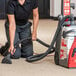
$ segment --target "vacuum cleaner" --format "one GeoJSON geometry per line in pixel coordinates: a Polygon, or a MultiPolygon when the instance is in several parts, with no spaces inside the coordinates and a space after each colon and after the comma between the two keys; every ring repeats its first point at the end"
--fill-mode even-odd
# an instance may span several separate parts
{"type": "MultiPolygon", "coordinates": [[[[76,24],[75,23],[72,25],[73,24],[69,25],[68,25],[62,28],[61,33],[60,33],[56,42],[55,54],[54,59],[56,65],[60,65],[64,67],[71,68],[75,68],[76,66],[76,48],[75,50],[76,46],[75,47],[76,43],[76,40],[75,42],[76,36],[76,24]]],[[[62,15],[67,16],[65,15],[70,15],[71,13],[70,8],[71,6],[74,10],[75,8],[75,4],[74,3],[70,3],[71,0],[62,0],[62,12],[61,10],[62,15]]],[[[67,18],[67,20],[65,22],[69,20],[67,18]]]]}
{"type": "MultiPolygon", "coordinates": [[[[48,47],[47,51],[44,53],[36,55],[31,56],[27,58],[26,57],[26,61],[31,62],[37,61],[42,59],[47,56],[47,55],[52,53],[55,52],[54,60],[56,65],[59,65],[70,68],[72,67],[76,67],[76,45],[75,47],[76,43],[76,26],[74,22],[74,16],[70,14],[70,7],[71,5],[74,9],[74,5],[72,5],[74,4],[70,5],[70,0],[62,0],[62,7],[63,5],[62,15],[61,15],[57,18],[59,18],[59,21],[58,26],[53,39],[50,45],[49,45],[38,39],[35,41],[37,41],[43,45],[47,47],[48,47]]],[[[9,63],[7,62],[12,63],[10,56],[10,53],[5,57],[4,58],[2,61],[2,63],[9,63]]],[[[19,41],[16,45],[15,43],[15,49],[17,46],[22,41],[19,41]]],[[[27,37],[25,40],[28,39],[27,37]]]]}
{"type": "Polygon", "coordinates": [[[42,54],[32,56],[27,58],[26,61],[31,62],[37,61],[44,58],[45,57],[50,53],[48,52],[52,53],[51,49],[55,46],[55,51],[54,60],[56,65],[60,65],[68,68],[75,68],[76,66],[76,24],[74,22],[74,17],[75,16],[71,15],[70,7],[72,7],[74,10],[75,6],[73,2],[71,5],[70,0],[62,0],[62,10],[61,11],[62,15],[60,16],[59,17],[59,21],[57,29],[51,44],[50,45],[50,46],[46,52],[42,54]]]}
{"type": "MultiPolygon", "coordinates": [[[[59,20],[60,20],[55,34],[51,44],[49,45],[39,39],[36,40],[36,41],[45,46],[48,47],[48,50],[44,53],[32,56],[31,56],[25,59],[27,60],[25,61],[32,62],[42,59],[49,54],[54,52],[55,51],[54,48],[55,43],[57,39],[60,34],[59,33],[61,32],[61,28],[66,25],[68,24],[69,26],[69,23],[64,23],[67,18],[71,19],[70,20],[70,22],[73,26],[74,22],[74,19],[72,15],[68,15],[62,18],[62,16],[59,16],[59,20]]],[[[2,63],[8,64],[12,64],[11,57],[11,53],[7,53],[9,54],[2,59],[2,63]]],[[[25,38],[21,40],[17,41],[18,42],[14,45],[14,49],[13,50],[18,47],[21,42],[28,39],[31,39],[31,37],[27,38],[25,38]]],[[[9,50],[7,49],[8,50],[4,52],[6,52],[9,50]]],[[[59,42],[58,41],[58,43],[59,43],[59,42]]]]}

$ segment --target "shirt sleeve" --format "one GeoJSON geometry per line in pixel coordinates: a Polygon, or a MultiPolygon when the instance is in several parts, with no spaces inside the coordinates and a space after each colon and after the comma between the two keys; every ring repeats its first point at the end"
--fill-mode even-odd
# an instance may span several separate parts
{"type": "Polygon", "coordinates": [[[14,6],[13,2],[9,1],[7,5],[6,12],[8,14],[14,14],[14,6]]]}
{"type": "Polygon", "coordinates": [[[33,10],[34,9],[38,7],[38,0],[34,0],[33,10]]]}

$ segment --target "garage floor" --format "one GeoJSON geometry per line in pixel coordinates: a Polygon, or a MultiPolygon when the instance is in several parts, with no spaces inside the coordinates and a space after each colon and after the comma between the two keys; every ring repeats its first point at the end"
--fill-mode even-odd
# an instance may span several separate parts
{"type": "MultiPolygon", "coordinates": [[[[54,60],[54,54],[53,54],[51,55],[50,55],[43,59],[37,62],[31,63],[26,62],[25,59],[19,58],[21,59],[16,60],[12,60],[13,62],[13,64],[11,65],[2,64],[0,63],[0,72],[0,76],[76,76],[75,73],[76,75],[76,69],[67,69],[63,67],[55,65],[54,60]]],[[[41,20],[39,21],[38,34],[38,38],[42,39],[44,41],[49,44],[51,43],[49,42],[51,42],[55,32],[57,25],[58,22],[56,21],[45,19],[46,20],[41,20]]],[[[5,21],[4,20],[0,20],[0,46],[5,44],[6,40],[7,41],[5,33],[4,24],[5,21]]],[[[47,48],[41,45],[35,41],[32,43],[34,43],[34,47],[35,53],[40,53],[45,52],[47,48]]],[[[2,62],[1,61],[3,57],[1,55],[0,57],[0,62],[2,62]]]]}

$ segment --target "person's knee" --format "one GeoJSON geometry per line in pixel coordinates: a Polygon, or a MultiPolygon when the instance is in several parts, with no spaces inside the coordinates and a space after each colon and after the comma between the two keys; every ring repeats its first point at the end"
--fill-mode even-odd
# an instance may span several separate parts
{"type": "Polygon", "coordinates": [[[33,55],[33,51],[31,52],[22,53],[21,56],[22,58],[26,58],[32,56],[33,55]]]}
{"type": "Polygon", "coordinates": [[[13,55],[11,55],[12,60],[13,59],[19,59],[21,56],[21,49],[19,48],[18,47],[13,55]]]}
{"type": "Polygon", "coordinates": [[[33,50],[32,49],[27,51],[26,52],[26,57],[29,57],[33,55],[33,50]]]}
{"type": "Polygon", "coordinates": [[[25,57],[26,58],[33,55],[33,46],[31,45],[27,46],[22,48],[22,52],[21,57],[25,57]]]}
{"type": "Polygon", "coordinates": [[[19,59],[20,57],[21,56],[13,55],[10,57],[13,59],[19,59]]]}

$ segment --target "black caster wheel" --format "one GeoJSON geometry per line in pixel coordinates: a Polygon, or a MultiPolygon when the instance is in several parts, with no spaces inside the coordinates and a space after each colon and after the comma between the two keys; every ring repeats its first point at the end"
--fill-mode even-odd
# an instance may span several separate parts
{"type": "Polygon", "coordinates": [[[54,59],[55,64],[58,65],[59,65],[59,56],[58,52],[55,52],[54,59]]]}

